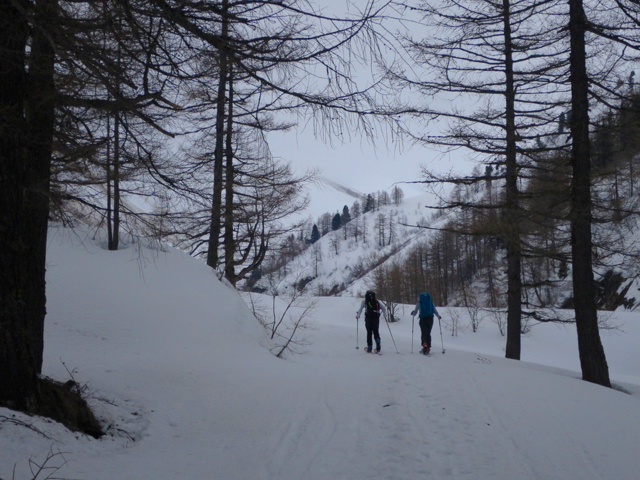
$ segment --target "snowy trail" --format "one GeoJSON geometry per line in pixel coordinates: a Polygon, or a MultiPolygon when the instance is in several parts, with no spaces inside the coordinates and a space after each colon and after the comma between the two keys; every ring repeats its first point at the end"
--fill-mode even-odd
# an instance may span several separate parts
{"type": "MultiPolygon", "coordinates": [[[[598,459],[626,461],[633,455],[632,448],[603,452],[600,442],[592,440],[594,430],[605,438],[611,438],[626,429],[640,441],[640,429],[618,417],[609,426],[596,418],[602,417],[601,402],[594,406],[592,414],[583,419],[584,431],[575,432],[566,426],[563,418],[569,415],[575,401],[576,391],[565,397],[553,396],[557,390],[544,388],[550,382],[567,382],[565,375],[535,369],[523,376],[520,363],[499,358],[452,350],[429,357],[386,349],[382,357],[352,349],[348,329],[336,322],[322,325],[316,335],[318,341],[309,355],[291,361],[324,374],[305,380],[305,394],[296,393],[298,401],[279,434],[271,438],[277,443],[269,462],[269,478],[293,479],[308,478],[362,479],[373,476],[382,479],[427,478],[486,479],[609,479],[607,469],[598,459]],[[591,435],[584,442],[582,433],[590,431],[591,435]],[[495,386],[496,378],[501,378],[501,389],[495,386]]],[[[575,379],[574,389],[587,395],[591,389],[601,394],[600,388],[575,379]]],[[[393,325],[405,351],[410,344],[405,326],[393,325]]],[[[636,408],[640,407],[637,400],[629,397],[636,408]]],[[[604,395],[621,396],[612,390],[604,395]]],[[[383,345],[391,343],[383,336],[383,345]]]]}
{"type": "MultiPolygon", "coordinates": [[[[325,474],[354,479],[372,476],[385,479],[411,478],[416,475],[456,478],[538,478],[526,471],[526,463],[513,461],[512,447],[500,439],[509,435],[497,426],[488,425],[486,411],[487,398],[483,399],[472,376],[466,372],[467,388],[452,391],[446,377],[450,370],[443,370],[444,361],[458,366],[460,359],[456,357],[424,358],[417,356],[388,354],[380,358],[364,358],[370,365],[364,365],[356,358],[358,365],[351,371],[353,385],[368,377],[368,386],[361,392],[354,392],[347,398],[334,395],[330,402],[324,397],[324,410],[338,412],[342,417],[327,418],[317,413],[324,411],[312,401],[299,406],[302,410],[293,416],[290,429],[296,430],[297,461],[306,465],[304,470],[279,471],[277,478],[328,478],[325,474]],[[343,442],[331,443],[325,432],[330,430],[343,442]],[[314,444],[313,449],[305,450],[305,443],[314,444]],[[328,470],[329,463],[334,470],[328,470]]],[[[324,390],[345,392],[332,385],[333,379],[327,379],[324,390]]],[[[464,360],[473,362],[473,354],[461,354],[464,360]]],[[[455,384],[464,384],[458,373],[455,384]]],[[[292,467],[291,462],[284,462],[287,469],[292,467]]],[[[334,367],[339,368],[343,360],[339,360],[334,367]]]]}

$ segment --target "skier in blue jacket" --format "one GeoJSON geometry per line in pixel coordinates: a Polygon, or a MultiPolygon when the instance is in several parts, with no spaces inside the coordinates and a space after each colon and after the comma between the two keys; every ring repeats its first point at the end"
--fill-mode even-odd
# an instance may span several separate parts
{"type": "Polygon", "coordinates": [[[434,320],[434,314],[440,321],[441,317],[433,303],[430,294],[426,292],[420,294],[414,310],[411,313],[412,317],[419,313],[419,324],[421,331],[422,353],[426,355],[430,353],[431,347],[431,332],[434,320]]]}

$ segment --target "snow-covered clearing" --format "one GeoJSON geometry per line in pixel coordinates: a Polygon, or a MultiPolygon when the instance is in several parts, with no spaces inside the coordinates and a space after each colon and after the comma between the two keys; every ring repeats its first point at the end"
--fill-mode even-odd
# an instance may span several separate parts
{"type": "MultiPolygon", "coordinates": [[[[79,383],[88,383],[92,404],[110,432],[99,440],[68,432],[58,425],[0,408],[0,479],[29,479],[29,459],[41,463],[50,451],[63,453],[50,459],[47,466],[61,466],[54,477],[74,479],[313,480],[382,479],[598,479],[635,480],[640,477],[640,317],[637,313],[614,313],[608,321],[619,328],[602,333],[613,382],[631,394],[581,382],[574,328],[538,324],[523,340],[523,362],[502,359],[504,342],[495,324],[485,320],[476,334],[467,329],[454,338],[444,326],[442,345],[437,321],[433,332],[434,353],[430,358],[411,352],[412,322],[407,307],[401,321],[390,326],[399,354],[394,347],[387,325],[381,325],[383,356],[363,353],[364,329],[361,321],[356,340],[356,298],[320,298],[313,315],[314,328],[305,354],[282,360],[271,354],[263,332],[238,294],[217,281],[207,266],[177,251],[159,252],[132,249],[109,253],[78,232],[52,229],[48,262],[48,309],[45,344],[45,374],[59,380],[69,379],[68,368],[79,383]]],[[[420,331],[416,321],[414,335],[416,346],[420,331]]],[[[445,322],[452,312],[442,307],[445,322]]]]}

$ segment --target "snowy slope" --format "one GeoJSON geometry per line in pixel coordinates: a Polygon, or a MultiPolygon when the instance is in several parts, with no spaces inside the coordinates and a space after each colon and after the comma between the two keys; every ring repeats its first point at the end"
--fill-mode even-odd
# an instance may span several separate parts
{"type": "MultiPolygon", "coordinates": [[[[444,217],[438,220],[432,220],[433,210],[426,207],[437,205],[439,201],[434,194],[427,193],[405,199],[399,206],[393,205],[382,206],[375,211],[368,212],[353,220],[348,227],[348,233],[356,221],[359,229],[363,230],[366,226],[366,235],[360,235],[357,241],[350,232],[345,240],[344,227],[323,236],[313,245],[286,266],[287,276],[277,280],[282,287],[288,287],[306,277],[313,277],[312,281],[308,283],[308,290],[315,294],[337,293],[346,296],[362,296],[367,289],[367,278],[359,273],[363,268],[370,273],[371,265],[401,257],[415,244],[423,240],[434,231],[408,227],[404,225],[424,225],[435,226],[445,221],[444,217]],[[395,234],[391,243],[386,238],[384,246],[380,246],[375,226],[378,215],[383,215],[387,221],[391,217],[394,224],[395,234]]],[[[258,284],[263,288],[268,288],[268,279],[264,279],[258,284]]]]}
{"type": "Polygon", "coordinates": [[[523,362],[507,361],[503,357],[504,340],[493,323],[484,320],[477,334],[466,328],[453,338],[447,326],[455,314],[464,322],[465,311],[443,309],[443,336],[434,328],[434,355],[429,358],[411,352],[412,322],[407,313],[398,323],[381,328],[384,356],[363,353],[364,328],[355,321],[357,298],[320,298],[312,319],[315,326],[307,353],[281,361],[268,352],[268,342],[239,295],[220,283],[202,263],[176,251],[129,250],[105,252],[84,234],[64,230],[52,233],[48,258],[48,312],[45,343],[45,374],[63,381],[69,368],[78,382],[88,382],[92,403],[110,433],[99,440],[72,433],[47,421],[0,409],[0,479],[30,479],[28,459],[41,462],[49,451],[64,453],[51,459],[47,466],[60,466],[55,478],[101,479],[262,479],[285,480],[450,478],[455,479],[612,479],[635,480],[640,470],[640,351],[640,317],[634,313],[614,313],[608,321],[619,328],[602,333],[613,381],[632,394],[600,387],[579,380],[574,329],[541,324],[523,339],[523,362]],[[18,423],[29,423],[37,432],[18,423]]]}

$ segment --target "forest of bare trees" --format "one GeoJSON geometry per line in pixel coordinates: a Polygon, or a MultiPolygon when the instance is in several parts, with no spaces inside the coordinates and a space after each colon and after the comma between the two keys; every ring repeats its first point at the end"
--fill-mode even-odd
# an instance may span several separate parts
{"type": "Polygon", "coordinates": [[[330,118],[331,128],[368,123],[357,112],[370,110],[371,95],[351,80],[351,70],[358,62],[346,61],[351,50],[364,62],[374,54],[378,36],[371,27],[379,7],[372,3],[363,5],[356,13],[339,17],[326,16],[306,1],[275,2],[267,1],[176,2],[157,0],[146,2],[70,2],[43,0],[30,3],[4,0],[0,3],[0,177],[2,193],[0,204],[0,404],[35,413],[45,404],[41,373],[45,308],[45,264],[47,225],[50,218],[70,224],[81,221],[108,230],[108,249],[117,249],[127,236],[163,238],[206,258],[207,263],[233,284],[259,266],[274,239],[288,232],[283,218],[306,205],[302,187],[312,174],[295,174],[289,164],[272,158],[267,143],[268,132],[292,127],[290,121],[278,119],[278,113],[316,119],[320,126],[330,118]],[[300,80],[310,76],[317,78],[313,84],[300,80]]]}
{"type": "MultiPolygon", "coordinates": [[[[455,234],[456,238],[445,244],[435,240],[430,268],[438,272],[432,280],[437,294],[446,304],[449,290],[440,286],[451,278],[464,279],[464,270],[475,263],[475,251],[469,255],[469,237],[480,236],[499,242],[505,258],[502,276],[506,281],[507,336],[506,358],[520,359],[522,316],[530,300],[527,289],[553,280],[532,268],[528,273],[522,268],[532,266],[531,259],[552,258],[565,268],[569,261],[573,278],[573,298],[583,379],[608,386],[610,382],[598,330],[596,286],[593,267],[594,233],[591,141],[592,117],[629,115],[629,99],[634,89],[622,89],[638,48],[637,8],[621,2],[587,8],[578,0],[565,3],[532,0],[493,2],[442,2],[401,3],[400,8],[420,17],[415,22],[429,28],[417,38],[412,29],[400,35],[400,40],[413,63],[409,69],[391,65],[387,74],[399,87],[418,92],[422,97],[400,109],[426,119],[445,118],[445,125],[437,134],[409,125],[406,132],[418,142],[454,149],[465,149],[488,165],[484,176],[437,176],[426,170],[424,184],[472,185],[485,181],[495,171],[500,182],[501,192],[467,200],[452,196],[449,204],[441,208],[460,210],[453,225],[449,223],[438,235],[455,234]],[[569,171],[556,168],[549,173],[567,174],[563,192],[566,199],[561,219],[549,218],[549,211],[537,210],[536,197],[542,193],[530,187],[545,169],[539,158],[546,156],[571,167],[569,171]],[[568,240],[560,250],[555,241],[546,249],[531,227],[535,216],[568,240]],[[565,143],[553,141],[562,118],[569,134],[565,143]],[[480,223],[464,221],[465,214],[485,216],[480,223]],[[471,100],[476,108],[471,110],[458,103],[471,100]],[[450,101],[443,104],[428,101],[439,96],[450,101]],[[446,249],[453,244],[453,255],[446,249]]],[[[486,283],[493,286],[496,275],[491,274],[486,283]]],[[[602,222],[615,220],[601,217],[602,222]]]]}

